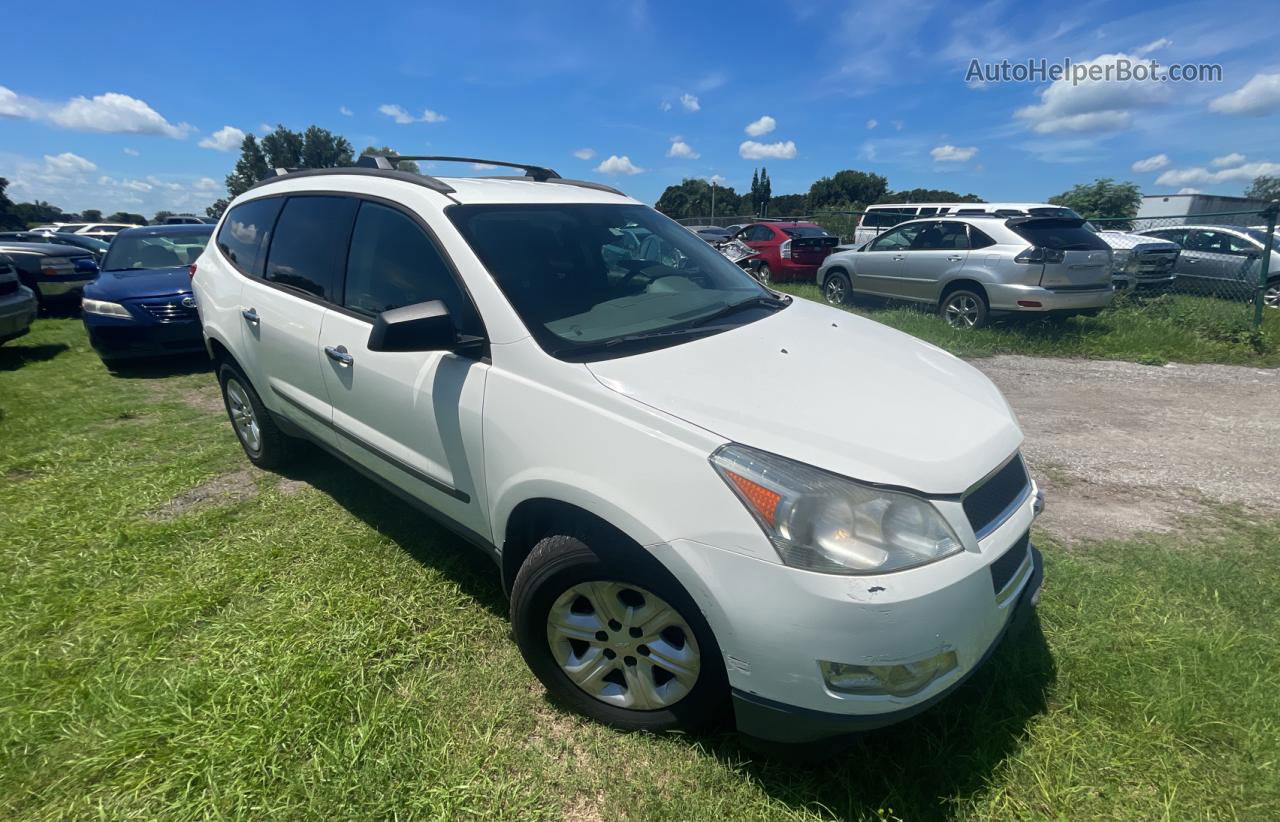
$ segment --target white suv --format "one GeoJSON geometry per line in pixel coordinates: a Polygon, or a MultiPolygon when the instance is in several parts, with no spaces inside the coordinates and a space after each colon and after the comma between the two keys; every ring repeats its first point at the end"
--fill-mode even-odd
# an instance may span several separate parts
{"type": "Polygon", "coordinates": [[[1042,500],[1019,455],[1022,433],[1002,395],[979,371],[931,345],[843,311],[770,292],[688,230],[614,189],[524,165],[525,177],[439,179],[394,169],[397,158],[374,157],[362,167],[295,172],[262,181],[232,203],[193,270],[196,299],[233,426],[251,462],[279,466],[305,437],[435,517],[495,560],[510,596],[514,634],[532,671],[561,702],[615,727],[656,730],[706,725],[731,701],[739,730],[779,742],[805,742],[894,722],[923,709],[957,687],[994,649],[1017,613],[1029,613],[1040,593],[1041,564],[1028,533],[1042,500]]]}

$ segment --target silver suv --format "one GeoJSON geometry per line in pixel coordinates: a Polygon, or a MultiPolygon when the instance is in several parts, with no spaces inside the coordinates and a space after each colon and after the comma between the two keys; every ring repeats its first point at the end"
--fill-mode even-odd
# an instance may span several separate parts
{"type": "Polygon", "coordinates": [[[1108,305],[1113,297],[1111,247],[1079,218],[983,215],[914,220],[901,224],[855,250],[833,253],[819,268],[816,280],[829,304],[845,303],[855,294],[910,300],[937,306],[940,315],[956,328],[973,328],[985,325],[993,312],[1045,314],[1095,313],[1108,305]]]}

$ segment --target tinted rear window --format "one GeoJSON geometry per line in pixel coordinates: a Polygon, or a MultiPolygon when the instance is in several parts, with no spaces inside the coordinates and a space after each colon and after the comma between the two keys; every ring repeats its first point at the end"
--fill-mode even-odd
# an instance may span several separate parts
{"type": "Polygon", "coordinates": [[[1042,219],[1027,223],[1011,225],[1011,229],[1034,246],[1060,250],[1106,250],[1110,248],[1105,241],[1085,227],[1080,220],[1042,219]]]}
{"type": "Polygon", "coordinates": [[[358,201],[350,197],[332,196],[302,196],[288,199],[278,219],[271,242],[264,277],[268,281],[298,289],[328,301],[337,301],[340,291],[344,262],[346,258],[358,201]]]}
{"type": "Polygon", "coordinates": [[[791,237],[805,238],[806,237],[823,237],[830,236],[826,230],[816,226],[791,226],[787,227],[782,227],[782,230],[791,237]]]}
{"type": "Polygon", "coordinates": [[[243,273],[252,276],[261,277],[262,261],[269,237],[283,201],[280,197],[250,201],[236,206],[228,214],[219,231],[216,243],[221,253],[243,273]]]}

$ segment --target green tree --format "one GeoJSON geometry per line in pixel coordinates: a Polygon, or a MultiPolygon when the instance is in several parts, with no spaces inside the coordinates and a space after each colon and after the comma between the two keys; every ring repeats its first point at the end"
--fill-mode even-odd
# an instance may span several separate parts
{"type": "Polygon", "coordinates": [[[1087,219],[1113,217],[1130,219],[1136,216],[1142,197],[1137,185],[1130,183],[1117,183],[1110,178],[1100,178],[1089,184],[1078,184],[1068,191],[1048,199],[1049,204],[1069,207],[1087,219]]]}
{"type": "Polygon", "coordinates": [[[106,222],[125,223],[136,225],[147,225],[148,221],[142,214],[118,211],[106,218],[106,222]]]}
{"type": "Polygon", "coordinates": [[[19,203],[13,206],[12,212],[16,217],[21,227],[27,228],[56,221],[65,221],[60,219],[64,214],[61,209],[46,202],[38,200],[32,203],[19,203]]]}
{"type": "MultiPolygon", "coordinates": [[[[360,152],[360,156],[377,155],[390,155],[399,154],[395,150],[387,146],[380,147],[368,146],[360,152]]],[[[419,173],[419,166],[413,161],[402,161],[396,164],[398,169],[415,173],[419,173]]]]}
{"type": "Polygon", "coordinates": [[[103,219],[102,212],[97,209],[87,209],[82,212],[83,221],[88,222],[101,222],[103,219]]]}
{"type": "Polygon", "coordinates": [[[312,125],[304,132],[300,166],[304,168],[325,168],[349,166],[353,165],[353,148],[348,140],[325,129],[312,125]]]}
{"type": "Polygon", "coordinates": [[[160,210],[155,213],[150,222],[155,225],[163,225],[168,217],[173,216],[173,212],[166,210],[160,210]]]}
{"type": "Polygon", "coordinates": [[[227,176],[225,181],[230,199],[238,196],[260,180],[265,178],[269,171],[267,160],[254,135],[250,134],[243,139],[241,146],[241,155],[232,172],[227,176]]]}
{"type": "Polygon", "coordinates": [[[9,182],[6,178],[0,177],[0,230],[12,230],[26,227],[14,210],[15,205],[5,192],[9,182]]]}
{"type": "Polygon", "coordinates": [[[303,158],[304,138],[302,134],[291,130],[279,124],[274,131],[262,138],[261,146],[268,168],[298,168],[303,166],[303,158]]]}
{"type": "Polygon", "coordinates": [[[811,185],[809,192],[809,204],[811,209],[859,210],[869,203],[874,203],[887,192],[887,179],[880,175],[849,169],[837,172],[833,177],[822,177],[811,185]]]}
{"type": "MultiPolygon", "coordinates": [[[[708,218],[712,213],[712,186],[708,181],[698,178],[686,178],[678,185],[667,186],[654,207],[659,211],[674,219],[693,218],[708,218]]],[[[715,190],[715,213],[725,215],[737,215],[742,213],[744,198],[736,193],[733,188],[716,185],[715,190]]]]}
{"type": "Polygon", "coordinates": [[[219,219],[229,204],[228,198],[220,198],[206,208],[206,216],[216,220],[219,219]]]}
{"type": "Polygon", "coordinates": [[[1267,176],[1263,175],[1254,179],[1251,185],[1244,193],[1244,197],[1269,201],[1280,200],[1280,176],[1267,176]]]}
{"type": "Polygon", "coordinates": [[[974,194],[966,194],[962,195],[952,191],[920,188],[890,192],[877,199],[876,203],[924,203],[933,202],[940,203],[955,202],[984,203],[983,199],[974,194]]]}
{"type": "Polygon", "coordinates": [[[779,217],[793,217],[804,216],[808,214],[808,196],[804,194],[787,194],[770,198],[769,208],[773,215],[779,217]]]}
{"type": "Polygon", "coordinates": [[[767,169],[762,166],[760,178],[760,206],[758,212],[761,216],[767,216],[769,211],[769,206],[772,195],[771,192],[771,183],[767,173],[767,169]]]}

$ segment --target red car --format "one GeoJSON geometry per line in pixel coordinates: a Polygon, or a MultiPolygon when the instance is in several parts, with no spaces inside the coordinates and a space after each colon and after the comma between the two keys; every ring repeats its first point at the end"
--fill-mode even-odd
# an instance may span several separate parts
{"type": "Polygon", "coordinates": [[[791,282],[795,281],[814,282],[818,268],[840,240],[814,223],[769,221],[750,224],[739,231],[736,236],[760,255],[753,261],[752,272],[763,282],[791,282]]]}

